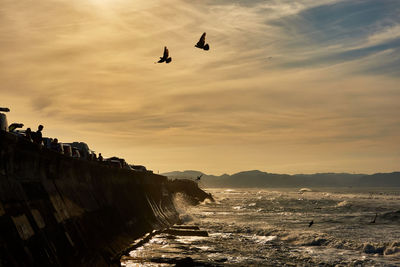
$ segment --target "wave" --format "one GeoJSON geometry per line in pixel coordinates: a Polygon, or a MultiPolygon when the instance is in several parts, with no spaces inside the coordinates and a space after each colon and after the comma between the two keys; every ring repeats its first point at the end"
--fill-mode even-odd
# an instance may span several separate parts
{"type": "Polygon", "coordinates": [[[392,242],[390,245],[385,248],[384,255],[400,255],[400,242],[392,242]]]}
{"type": "Polygon", "coordinates": [[[342,201],[336,204],[336,207],[342,207],[350,205],[351,204],[347,201],[346,200],[342,201]]]}
{"type": "Polygon", "coordinates": [[[395,221],[399,221],[400,223],[400,210],[394,212],[390,212],[384,213],[384,214],[379,217],[381,217],[386,220],[395,221]]]}
{"type": "MultiPolygon", "coordinates": [[[[274,229],[267,229],[264,231],[259,231],[253,235],[257,243],[265,243],[274,241],[278,242],[282,241],[297,246],[310,246],[327,247],[337,249],[354,250],[369,254],[375,254],[394,257],[400,256],[400,241],[384,242],[377,242],[379,243],[370,242],[362,243],[355,240],[349,240],[336,238],[328,234],[322,233],[317,233],[310,231],[301,231],[297,232],[293,231],[289,232],[285,230],[276,228],[274,229]]],[[[243,232],[249,232],[249,229],[243,232]]]]}
{"type": "Polygon", "coordinates": [[[207,198],[208,199],[206,199],[202,202],[198,203],[201,205],[214,205],[214,204],[218,205],[222,204],[217,200],[211,201],[211,200],[207,198]]]}
{"type": "Polygon", "coordinates": [[[279,237],[275,235],[265,236],[263,236],[253,235],[252,238],[255,242],[255,243],[264,244],[268,243],[277,239],[279,237]]]}
{"type": "Polygon", "coordinates": [[[243,240],[249,244],[258,247],[264,244],[270,246],[297,247],[299,251],[306,250],[317,251],[316,253],[330,258],[334,256],[325,256],[336,249],[340,249],[337,253],[344,253],[345,257],[365,257],[370,260],[374,258],[368,255],[380,255],[388,258],[383,261],[391,261],[400,257],[400,246],[398,241],[399,230],[395,230],[398,222],[400,223],[400,210],[398,210],[398,202],[392,201],[400,198],[395,196],[360,194],[317,192],[310,192],[300,195],[296,192],[286,192],[256,191],[250,196],[244,195],[244,189],[239,196],[224,192],[218,195],[226,198],[220,200],[224,205],[215,205],[202,208],[209,212],[211,207],[218,209],[218,213],[205,217],[213,217],[207,220],[207,228],[212,232],[232,233],[232,238],[243,240]],[[308,229],[308,222],[312,219],[319,223],[308,229]],[[369,224],[377,212],[379,212],[376,224],[369,224]],[[377,200],[370,200],[376,196],[377,200]]]}
{"type": "Polygon", "coordinates": [[[396,256],[400,255],[400,242],[391,242],[393,243],[375,244],[369,244],[371,243],[364,244],[363,248],[363,252],[369,254],[376,254],[388,256],[396,256]]]}
{"type": "Polygon", "coordinates": [[[309,188],[302,188],[297,192],[300,194],[302,194],[306,192],[311,192],[313,191],[309,188]]]}

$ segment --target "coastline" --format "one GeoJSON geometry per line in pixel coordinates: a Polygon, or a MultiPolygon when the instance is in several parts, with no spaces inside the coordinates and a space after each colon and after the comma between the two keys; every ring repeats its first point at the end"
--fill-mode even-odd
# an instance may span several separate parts
{"type": "Polygon", "coordinates": [[[0,264],[8,266],[85,266],[92,265],[101,266],[120,265],[116,261],[116,256],[138,238],[149,232],[167,228],[180,220],[173,202],[174,193],[171,189],[170,182],[167,177],[151,173],[121,169],[102,165],[98,162],[76,159],[55,152],[6,132],[0,130],[0,224],[3,234],[0,239],[0,264]]]}

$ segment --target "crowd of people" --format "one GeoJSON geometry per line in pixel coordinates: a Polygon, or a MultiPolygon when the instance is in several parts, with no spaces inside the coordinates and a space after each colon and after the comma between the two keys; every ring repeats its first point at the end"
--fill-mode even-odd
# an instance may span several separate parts
{"type": "Polygon", "coordinates": [[[43,137],[43,133],[44,125],[39,125],[36,131],[32,131],[31,128],[28,128],[24,131],[18,131],[17,128],[22,128],[24,124],[16,123],[9,126],[7,124],[8,131],[17,135],[29,141],[61,154],[74,158],[79,158],[91,161],[103,162],[107,166],[126,169],[140,171],[148,171],[144,166],[138,165],[131,165],[126,162],[123,158],[113,157],[104,159],[100,152],[97,157],[95,152],[89,149],[86,143],[80,142],[66,143],[62,143],[56,138],[51,138],[43,137]]]}
{"type": "MultiPolygon", "coordinates": [[[[43,132],[44,127],[43,125],[39,125],[37,131],[35,132],[32,131],[31,128],[27,128],[25,131],[24,137],[30,141],[37,144],[41,145],[45,145],[48,148],[54,151],[56,151],[60,153],[66,154],[65,150],[64,152],[63,144],[59,143],[59,142],[57,138],[45,140],[43,137],[42,130],[43,132]],[[43,141],[50,141],[47,144],[43,141]]],[[[97,156],[94,152],[88,153],[89,152],[84,153],[83,151],[79,152],[79,149],[71,147],[71,151],[70,152],[72,157],[82,158],[80,157],[82,157],[92,161],[98,161],[102,162],[105,160],[100,152],[98,158],[97,156]]]]}
{"type": "Polygon", "coordinates": [[[32,132],[31,128],[27,128],[27,130],[25,132],[25,138],[26,138],[31,141],[37,144],[42,144],[43,140],[42,133],[43,127],[44,129],[43,125],[39,125],[38,128],[39,129],[35,132],[32,132]]]}

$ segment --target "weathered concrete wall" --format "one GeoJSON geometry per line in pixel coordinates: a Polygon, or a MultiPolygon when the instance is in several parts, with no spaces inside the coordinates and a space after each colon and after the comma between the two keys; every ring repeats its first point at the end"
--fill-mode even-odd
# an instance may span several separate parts
{"type": "Polygon", "coordinates": [[[0,266],[106,266],[112,264],[113,257],[136,238],[154,229],[164,228],[178,221],[178,215],[172,202],[172,195],[167,187],[167,178],[147,172],[138,172],[108,167],[100,163],[70,158],[44,148],[0,130],[0,266]]]}

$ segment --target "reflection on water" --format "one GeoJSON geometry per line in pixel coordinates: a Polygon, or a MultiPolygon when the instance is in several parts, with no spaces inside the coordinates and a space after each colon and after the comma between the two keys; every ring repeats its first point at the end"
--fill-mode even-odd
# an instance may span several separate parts
{"type": "Polygon", "coordinates": [[[196,225],[209,232],[209,237],[177,237],[164,234],[157,236],[144,246],[130,253],[130,257],[125,258],[122,263],[128,266],[170,266],[174,262],[170,260],[189,257],[200,265],[219,266],[262,266],[301,265],[312,266],[316,265],[373,266],[400,266],[400,191],[392,190],[366,190],[357,192],[353,189],[340,189],[318,190],[314,189],[301,191],[293,189],[272,190],[236,189],[209,189],[216,199],[215,203],[208,202],[196,207],[185,206],[181,200],[176,202],[186,224],[196,225]],[[375,223],[371,223],[377,212],[378,216],[375,223]],[[315,223],[310,227],[308,226],[311,219],[315,223]]]}

